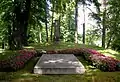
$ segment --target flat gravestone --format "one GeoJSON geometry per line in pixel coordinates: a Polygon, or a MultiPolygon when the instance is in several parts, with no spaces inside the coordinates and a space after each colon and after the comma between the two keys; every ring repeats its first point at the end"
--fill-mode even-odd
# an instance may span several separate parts
{"type": "Polygon", "coordinates": [[[34,73],[37,74],[83,74],[85,71],[85,69],[81,62],[72,54],[43,54],[42,56],[38,61],[34,68],[34,73]]]}

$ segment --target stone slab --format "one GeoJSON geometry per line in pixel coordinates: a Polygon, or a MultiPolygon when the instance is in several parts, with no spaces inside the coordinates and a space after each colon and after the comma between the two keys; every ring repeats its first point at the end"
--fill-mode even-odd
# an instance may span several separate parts
{"type": "Polygon", "coordinates": [[[34,73],[37,74],[83,74],[85,71],[85,69],[81,62],[72,54],[43,54],[39,60],[38,61],[34,68],[34,73]]]}

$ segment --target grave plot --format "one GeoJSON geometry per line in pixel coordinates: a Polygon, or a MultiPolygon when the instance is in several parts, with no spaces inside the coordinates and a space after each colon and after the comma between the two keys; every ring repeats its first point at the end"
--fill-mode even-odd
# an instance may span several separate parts
{"type": "Polygon", "coordinates": [[[83,74],[85,71],[85,69],[81,62],[72,54],[43,54],[39,60],[38,61],[34,68],[34,73],[37,74],[83,74]]]}

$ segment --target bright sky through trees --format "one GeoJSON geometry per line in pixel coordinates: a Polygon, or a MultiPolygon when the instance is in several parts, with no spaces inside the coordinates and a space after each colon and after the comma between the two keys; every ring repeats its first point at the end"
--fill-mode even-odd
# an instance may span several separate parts
{"type": "MultiPolygon", "coordinates": [[[[92,4],[93,5],[89,6],[89,10],[86,5],[85,7],[85,19],[86,31],[88,28],[89,27],[92,25],[96,25],[95,22],[95,20],[91,19],[91,17],[89,15],[91,12],[92,9],[92,12],[96,12],[95,6],[92,4]],[[90,11],[90,9],[91,9],[91,10],[90,11]]],[[[78,14],[78,33],[81,34],[83,33],[83,29],[84,17],[83,9],[83,5],[79,5],[78,12],[79,16],[78,14]]]]}
{"type": "MultiPolygon", "coordinates": [[[[87,29],[92,29],[93,26],[98,27],[97,23],[96,25],[96,20],[93,19],[90,15],[91,12],[97,13],[96,9],[94,5],[95,4],[93,4],[85,6],[85,31],[89,30],[87,29]]],[[[78,10],[78,34],[81,34],[82,36],[83,32],[83,28],[84,18],[83,5],[79,4],[78,7],[79,7],[78,10]]],[[[95,44],[100,46],[101,44],[101,40],[97,40],[99,41],[95,41],[95,44]]],[[[103,7],[102,4],[100,8],[102,11],[103,7]]],[[[99,0],[100,3],[102,3],[102,0],[99,0]]]]}

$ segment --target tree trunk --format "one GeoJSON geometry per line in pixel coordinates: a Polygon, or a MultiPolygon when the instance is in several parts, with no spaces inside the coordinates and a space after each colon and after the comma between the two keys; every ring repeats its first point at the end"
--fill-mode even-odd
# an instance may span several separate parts
{"type": "Polygon", "coordinates": [[[3,40],[2,43],[2,49],[5,49],[5,44],[3,40]]]}
{"type": "Polygon", "coordinates": [[[52,16],[52,20],[51,29],[51,33],[50,38],[51,36],[51,43],[53,40],[53,25],[54,13],[54,0],[53,3],[53,7],[52,16]]]}
{"type": "Polygon", "coordinates": [[[111,41],[113,37],[114,31],[110,36],[109,41],[108,39],[107,47],[105,48],[109,48],[111,41]]]}
{"type": "Polygon", "coordinates": [[[20,30],[20,17],[21,19],[20,13],[20,9],[21,11],[19,3],[18,4],[17,0],[15,0],[14,3],[15,9],[14,7],[13,18],[13,24],[12,25],[13,27],[12,32],[11,29],[7,29],[9,30],[9,35],[10,35],[9,40],[10,49],[14,50],[19,49],[21,49],[22,45],[21,43],[20,45],[21,41],[21,36],[19,28],[20,30]],[[17,4],[17,5],[16,6],[16,4],[17,4]],[[10,32],[11,31],[11,34],[10,32]]]}
{"type": "Polygon", "coordinates": [[[12,45],[12,49],[22,49],[23,44],[24,45],[27,45],[27,30],[29,18],[31,4],[31,0],[28,0],[27,2],[27,0],[23,3],[21,4],[25,5],[25,9],[21,9],[21,5],[19,4],[20,2],[15,0],[14,3],[15,8],[13,14],[14,18],[13,16],[13,30],[11,34],[12,45]],[[20,11],[23,10],[23,12],[20,11]]]}
{"type": "Polygon", "coordinates": [[[85,5],[83,3],[83,11],[84,17],[83,30],[83,44],[85,44],[85,6],[84,8],[85,5]]]}
{"type": "Polygon", "coordinates": [[[106,33],[105,20],[105,12],[104,10],[103,19],[103,23],[102,36],[102,47],[105,48],[105,41],[106,33]]]}
{"type": "Polygon", "coordinates": [[[85,23],[83,23],[83,44],[85,44],[85,23]]]}
{"type": "Polygon", "coordinates": [[[78,43],[78,33],[77,28],[78,30],[77,24],[78,26],[77,22],[78,12],[78,0],[76,0],[75,11],[75,43],[78,43]]]}
{"type": "Polygon", "coordinates": [[[60,39],[60,21],[59,20],[55,20],[54,31],[54,41],[55,43],[59,43],[60,39]]]}
{"type": "Polygon", "coordinates": [[[26,7],[25,11],[23,15],[24,15],[24,21],[23,26],[24,24],[23,29],[24,29],[23,32],[23,36],[22,39],[23,37],[23,42],[24,46],[27,46],[28,44],[27,39],[28,39],[27,35],[28,37],[27,31],[29,22],[30,14],[31,4],[31,0],[26,0],[26,7]]]}
{"type": "Polygon", "coordinates": [[[106,16],[106,0],[104,0],[103,3],[104,8],[103,15],[103,22],[101,23],[103,23],[102,36],[102,47],[105,48],[105,43],[106,31],[106,27],[105,22],[106,24],[105,20],[106,16]]]}
{"type": "Polygon", "coordinates": [[[48,23],[47,18],[48,14],[47,9],[48,8],[47,5],[47,1],[45,0],[45,4],[46,4],[44,11],[45,9],[45,23],[46,35],[46,42],[48,42],[48,28],[47,21],[48,23]]]}
{"type": "Polygon", "coordinates": [[[11,26],[8,26],[8,43],[10,51],[12,49],[12,45],[11,32],[11,26]]]}

